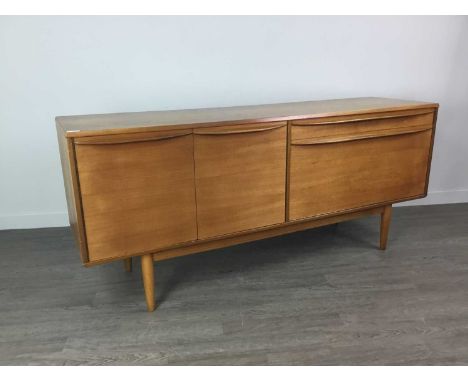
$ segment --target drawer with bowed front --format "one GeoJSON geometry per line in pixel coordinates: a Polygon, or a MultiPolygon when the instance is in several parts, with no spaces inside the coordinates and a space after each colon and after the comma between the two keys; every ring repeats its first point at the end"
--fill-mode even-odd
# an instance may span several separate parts
{"type": "Polygon", "coordinates": [[[291,134],[292,141],[300,141],[304,140],[303,143],[314,143],[340,141],[395,135],[406,132],[419,131],[432,128],[434,113],[434,109],[423,109],[419,110],[415,110],[346,116],[299,120],[291,121],[293,128],[291,134]]]}
{"type": "Polygon", "coordinates": [[[426,192],[427,178],[433,129],[433,111],[415,111],[390,113],[314,120],[293,121],[291,129],[289,199],[289,219],[294,220],[355,209],[373,205],[424,196],[426,192]]]}

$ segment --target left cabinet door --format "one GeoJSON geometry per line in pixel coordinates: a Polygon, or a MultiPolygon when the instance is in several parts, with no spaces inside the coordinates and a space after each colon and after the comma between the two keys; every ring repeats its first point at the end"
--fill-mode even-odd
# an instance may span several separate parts
{"type": "Polygon", "coordinates": [[[87,243],[90,262],[149,252],[176,244],[196,240],[197,236],[194,175],[193,136],[190,130],[173,131],[75,138],[75,148],[87,243]]]}

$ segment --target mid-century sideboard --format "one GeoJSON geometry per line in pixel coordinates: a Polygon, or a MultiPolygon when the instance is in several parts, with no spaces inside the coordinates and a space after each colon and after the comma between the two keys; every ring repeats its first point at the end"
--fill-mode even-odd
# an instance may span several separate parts
{"type": "Polygon", "coordinates": [[[153,262],[339,222],[372,214],[381,215],[380,248],[385,250],[393,203],[424,197],[427,191],[438,104],[381,98],[348,99],[220,108],[57,117],[56,122],[70,222],[76,237],[84,266],[91,266],[123,259],[126,270],[131,271],[133,257],[140,256],[147,307],[150,312],[155,308],[153,262]]]}

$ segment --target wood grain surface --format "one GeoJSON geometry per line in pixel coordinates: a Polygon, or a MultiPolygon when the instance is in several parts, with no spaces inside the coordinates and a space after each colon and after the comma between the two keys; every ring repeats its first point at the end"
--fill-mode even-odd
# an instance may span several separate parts
{"type": "Polygon", "coordinates": [[[162,128],[181,129],[189,127],[220,126],[231,124],[281,121],[332,116],[338,116],[412,109],[436,108],[439,104],[433,103],[372,97],[358,98],[283,103],[263,105],[241,106],[213,108],[125,113],[103,114],[57,117],[56,120],[68,137],[126,133],[133,132],[154,131],[162,128]]]}
{"type": "Polygon", "coordinates": [[[432,127],[434,116],[434,109],[421,109],[403,111],[387,113],[378,113],[354,116],[346,118],[340,117],[321,118],[317,119],[296,120],[291,122],[292,127],[292,141],[314,138],[341,136],[345,136],[351,133],[355,135],[407,128],[416,127],[432,127]]]}
{"type": "Polygon", "coordinates": [[[377,203],[425,195],[426,175],[431,144],[431,129],[417,133],[332,143],[291,146],[291,154],[289,190],[289,219],[293,220],[377,203]]]}
{"type": "Polygon", "coordinates": [[[276,224],[284,222],[285,216],[286,143],[286,123],[260,124],[194,130],[195,170],[197,205],[198,239],[202,239],[276,224]]]}
{"type": "Polygon", "coordinates": [[[217,247],[226,236],[239,235],[239,241],[243,241],[257,230],[272,229],[269,234],[287,232],[289,221],[326,218],[339,214],[346,214],[425,196],[427,192],[437,104],[370,97],[363,98],[224,108],[62,117],[56,119],[71,224],[79,244],[83,263],[88,266],[145,254],[180,252],[179,248],[188,246],[217,247]]]}
{"type": "Polygon", "coordinates": [[[76,153],[80,185],[88,244],[89,257],[91,261],[129,256],[176,243],[191,241],[197,239],[192,135],[173,136],[169,139],[141,141],[127,143],[102,144],[99,137],[97,143],[76,144],[76,153]]]}

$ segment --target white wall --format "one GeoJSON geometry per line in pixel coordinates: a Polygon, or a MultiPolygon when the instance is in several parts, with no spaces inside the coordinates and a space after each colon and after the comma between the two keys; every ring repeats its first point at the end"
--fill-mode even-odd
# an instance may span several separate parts
{"type": "Polygon", "coordinates": [[[468,72],[468,18],[464,17],[0,17],[0,229],[68,225],[54,121],[56,115],[209,107],[365,96],[379,96],[434,101],[441,103],[428,201],[433,203],[468,202],[468,72]]]}

